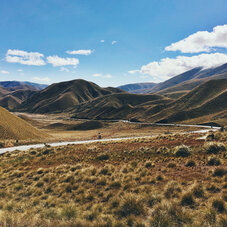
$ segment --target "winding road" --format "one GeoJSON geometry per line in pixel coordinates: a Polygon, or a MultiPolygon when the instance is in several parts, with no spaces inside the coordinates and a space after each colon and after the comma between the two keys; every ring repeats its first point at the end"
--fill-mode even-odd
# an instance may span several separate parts
{"type": "MultiPolygon", "coordinates": [[[[76,144],[86,144],[98,142],[102,142],[117,141],[133,139],[148,138],[154,137],[152,136],[139,136],[137,137],[133,137],[113,138],[99,139],[91,140],[75,141],[67,142],[63,142],[47,143],[52,147],[63,146],[67,145],[76,144]]],[[[200,125],[194,125],[174,124],[163,124],[159,123],[153,124],[155,123],[151,123],[150,124],[154,125],[159,126],[168,126],[187,127],[193,127],[204,128],[196,131],[183,132],[180,134],[197,133],[206,133],[210,131],[216,131],[220,129],[220,127],[216,127],[200,125]]],[[[0,154],[7,153],[5,152],[20,151],[26,151],[32,148],[42,148],[46,146],[46,144],[42,143],[43,144],[39,144],[25,145],[12,147],[2,148],[0,150],[0,154]]],[[[128,123],[143,124],[148,124],[150,123],[144,123],[132,122],[127,121],[128,123]]]]}

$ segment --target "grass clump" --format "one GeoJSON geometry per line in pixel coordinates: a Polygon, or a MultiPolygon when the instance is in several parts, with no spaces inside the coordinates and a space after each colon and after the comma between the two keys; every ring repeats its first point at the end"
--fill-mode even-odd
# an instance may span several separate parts
{"type": "Polygon", "coordinates": [[[223,177],[225,174],[226,176],[227,170],[223,168],[216,168],[214,171],[213,176],[218,177],[223,177]]]}
{"type": "Polygon", "coordinates": [[[184,165],[187,167],[194,167],[196,164],[194,160],[188,160],[186,164],[184,165]]]}
{"type": "Polygon", "coordinates": [[[144,203],[139,198],[134,196],[135,195],[127,195],[123,200],[121,204],[120,205],[118,212],[119,216],[123,217],[127,217],[131,215],[139,216],[145,214],[145,210],[144,203]]]}
{"type": "Polygon", "coordinates": [[[205,149],[207,154],[217,154],[221,152],[226,151],[226,146],[224,144],[215,142],[209,142],[211,143],[205,144],[205,149]]]}
{"type": "Polygon", "coordinates": [[[195,204],[195,203],[192,193],[191,193],[188,192],[184,194],[181,199],[181,205],[184,206],[191,206],[195,204]]]}
{"type": "Polygon", "coordinates": [[[175,156],[178,157],[187,157],[191,155],[191,152],[189,147],[184,145],[178,147],[176,147],[175,152],[175,156]]]}
{"type": "Polygon", "coordinates": [[[223,213],[226,211],[225,205],[225,202],[221,199],[215,199],[212,203],[212,207],[218,211],[216,212],[223,213]]]}
{"type": "Polygon", "coordinates": [[[221,164],[221,162],[219,158],[213,157],[209,157],[207,163],[207,165],[212,166],[217,166],[221,164]]]}

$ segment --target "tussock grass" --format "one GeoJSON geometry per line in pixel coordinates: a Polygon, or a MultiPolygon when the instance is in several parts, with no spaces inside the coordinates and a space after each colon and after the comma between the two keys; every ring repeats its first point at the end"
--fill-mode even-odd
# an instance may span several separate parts
{"type": "Polygon", "coordinates": [[[225,226],[226,204],[226,159],[222,151],[209,157],[204,149],[204,143],[191,136],[183,135],[158,136],[156,140],[133,140],[113,143],[82,145],[72,145],[53,148],[32,149],[26,152],[14,152],[1,155],[0,160],[0,226],[49,226],[84,226],[88,227],[105,226],[186,226],[225,226]],[[186,144],[190,151],[190,156],[178,155],[171,151],[179,150],[180,144],[186,144]],[[211,158],[221,160],[218,167],[214,165],[207,165],[211,158]],[[186,164],[196,162],[195,166],[186,164]],[[108,154],[108,158],[102,157],[108,154]]]}

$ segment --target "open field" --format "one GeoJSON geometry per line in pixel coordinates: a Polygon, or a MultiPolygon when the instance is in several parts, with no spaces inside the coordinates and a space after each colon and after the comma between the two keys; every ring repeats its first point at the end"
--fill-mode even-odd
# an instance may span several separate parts
{"type": "Polygon", "coordinates": [[[227,222],[226,209],[227,193],[226,150],[227,140],[226,133],[216,132],[214,140],[209,142],[199,139],[202,135],[191,134],[185,135],[159,135],[152,139],[144,139],[114,142],[105,142],[86,145],[71,145],[54,148],[50,147],[22,152],[17,151],[1,155],[0,159],[1,183],[0,195],[1,199],[0,206],[0,226],[7,226],[121,226],[205,226],[226,226],[227,222]]]}
{"type": "Polygon", "coordinates": [[[44,115],[40,114],[18,113],[13,113],[15,114],[39,129],[43,132],[51,136],[48,140],[48,142],[52,141],[71,141],[80,140],[97,139],[98,133],[101,133],[102,138],[111,138],[145,136],[156,135],[166,133],[178,133],[199,130],[195,127],[184,127],[162,126],[156,126],[147,124],[133,124],[125,122],[96,121],[82,120],[73,120],[69,114],[46,114],[44,115]]]}

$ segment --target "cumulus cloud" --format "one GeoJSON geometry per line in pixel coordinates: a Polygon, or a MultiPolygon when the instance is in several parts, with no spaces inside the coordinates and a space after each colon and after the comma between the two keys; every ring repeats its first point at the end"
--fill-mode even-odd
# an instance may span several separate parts
{"type": "Polygon", "coordinates": [[[44,55],[40,53],[36,52],[28,52],[21,50],[15,50],[9,49],[6,54],[6,61],[10,63],[18,63],[22,64],[27,65],[41,66],[46,64],[44,60],[43,59],[44,55]]]}
{"type": "Polygon", "coordinates": [[[140,72],[138,73],[149,75],[158,80],[161,81],[168,79],[171,77],[197,67],[209,68],[218,66],[227,62],[227,54],[219,53],[214,53],[210,54],[202,54],[189,57],[187,56],[179,56],[175,58],[164,58],[159,61],[154,61],[149,63],[149,64],[142,66],[140,70],[132,70],[128,72],[131,74],[136,73],[140,72]]]}
{"type": "Polygon", "coordinates": [[[100,40],[101,43],[104,43],[106,41],[104,40],[100,40]]]}
{"type": "Polygon", "coordinates": [[[112,45],[116,44],[118,42],[116,41],[112,41],[112,45]]]}
{"type": "Polygon", "coordinates": [[[78,50],[66,51],[67,54],[76,55],[88,55],[93,54],[91,53],[95,51],[94,50],[88,49],[86,50],[78,50]]]}
{"type": "Polygon", "coordinates": [[[223,48],[227,48],[227,25],[220,25],[222,26],[218,26],[214,27],[212,32],[204,31],[199,31],[191,35],[186,38],[175,43],[173,43],[169,46],[165,47],[166,52],[167,51],[180,51],[183,53],[193,53],[206,52],[210,52],[216,48],[216,47],[223,48]]]}
{"type": "Polygon", "coordinates": [[[110,74],[104,74],[96,73],[92,75],[95,77],[108,78],[112,78],[112,75],[110,74]]]}
{"type": "Polygon", "coordinates": [[[3,74],[9,74],[9,72],[5,70],[1,70],[0,73],[3,74]]]}
{"type": "Polygon", "coordinates": [[[63,66],[70,65],[75,67],[79,64],[79,60],[76,58],[63,58],[59,57],[56,55],[54,56],[48,56],[47,58],[47,62],[51,64],[55,67],[59,66],[63,66]]]}
{"type": "Polygon", "coordinates": [[[33,77],[33,79],[32,77],[33,81],[38,82],[46,82],[47,83],[51,81],[52,80],[48,77],[41,78],[39,77],[33,77]]]}

